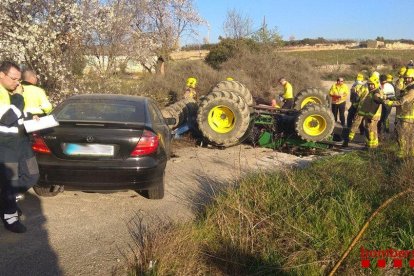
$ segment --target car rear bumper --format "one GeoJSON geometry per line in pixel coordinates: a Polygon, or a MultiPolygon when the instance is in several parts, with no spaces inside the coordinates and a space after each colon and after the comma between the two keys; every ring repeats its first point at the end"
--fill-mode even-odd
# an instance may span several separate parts
{"type": "Polygon", "coordinates": [[[89,191],[110,190],[141,190],[150,189],[155,187],[162,181],[165,168],[167,162],[163,162],[151,167],[109,167],[79,166],[58,166],[50,164],[39,164],[40,176],[38,183],[39,186],[64,185],[66,190],[85,190],[89,191]]]}

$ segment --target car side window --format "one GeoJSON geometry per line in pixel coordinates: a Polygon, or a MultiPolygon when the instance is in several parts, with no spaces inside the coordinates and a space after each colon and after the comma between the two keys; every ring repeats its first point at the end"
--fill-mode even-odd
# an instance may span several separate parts
{"type": "Polygon", "coordinates": [[[164,117],[161,111],[155,103],[154,106],[155,111],[160,119],[160,122],[163,123],[164,123],[164,117]]]}
{"type": "Polygon", "coordinates": [[[153,122],[159,124],[163,123],[163,121],[162,114],[160,118],[160,114],[161,114],[156,106],[152,103],[149,106],[149,111],[151,118],[153,122]]]}

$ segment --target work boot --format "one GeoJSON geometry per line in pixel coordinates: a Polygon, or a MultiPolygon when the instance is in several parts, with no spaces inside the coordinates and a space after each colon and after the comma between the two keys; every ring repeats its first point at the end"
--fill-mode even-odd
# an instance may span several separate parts
{"type": "Polygon", "coordinates": [[[16,211],[15,213],[11,214],[4,214],[2,219],[5,227],[8,230],[15,233],[25,233],[27,230],[25,226],[19,221],[18,212],[16,211]]]}
{"type": "Polygon", "coordinates": [[[343,147],[348,147],[349,145],[348,146],[349,141],[348,140],[344,140],[342,146],[343,147]]]}

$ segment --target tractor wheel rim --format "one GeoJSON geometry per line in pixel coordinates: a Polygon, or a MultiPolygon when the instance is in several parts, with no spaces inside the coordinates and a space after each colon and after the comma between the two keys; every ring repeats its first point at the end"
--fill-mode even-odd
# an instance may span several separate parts
{"type": "Polygon", "coordinates": [[[324,117],[319,115],[311,115],[305,118],[303,125],[303,128],[306,134],[312,136],[317,136],[321,135],[325,131],[327,127],[327,123],[324,117]]]}
{"type": "Polygon", "coordinates": [[[322,104],[322,103],[319,98],[315,97],[309,97],[305,98],[302,102],[301,107],[302,108],[308,104],[322,104]]]}
{"type": "Polygon", "coordinates": [[[221,106],[216,106],[210,110],[208,117],[208,123],[211,128],[212,129],[217,133],[223,133],[221,134],[227,133],[233,130],[234,127],[236,122],[234,113],[231,109],[226,106],[225,106],[219,105],[221,106]]]}

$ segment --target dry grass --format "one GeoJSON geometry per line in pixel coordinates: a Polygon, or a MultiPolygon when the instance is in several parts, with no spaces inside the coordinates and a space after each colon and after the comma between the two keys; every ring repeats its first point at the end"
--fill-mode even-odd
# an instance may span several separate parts
{"type": "MultiPolygon", "coordinates": [[[[372,212],[386,199],[413,184],[414,160],[408,160],[401,163],[395,159],[393,147],[386,147],[381,151],[368,153],[358,152],[321,159],[307,168],[289,170],[267,174],[261,173],[251,174],[212,199],[212,203],[207,206],[194,223],[178,226],[166,233],[162,247],[154,249],[154,257],[158,261],[153,274],[160,275],[272,275],[276,274],[301,275],[318,275],[327,273],[345,250],[354,236],[372,212]]],[[[393,204],[372,222],[363,238],[340,269],[340,273],[357,274],[370,272],[378,273],[375,267],[362,271],[360,266],[359,251],[360,246],[370,249],[384,249],[391,248],[410,249],[414,248],[414,227],[411,221],[414,214],[414,209],[410,197],[406,197],[393,204]]],[[[407,265],[400,273],[409,272],[407,265]]]]}

